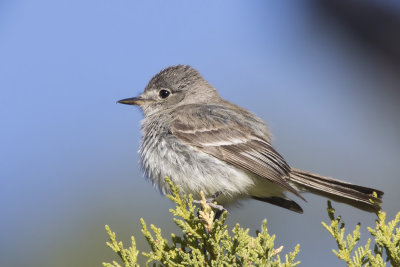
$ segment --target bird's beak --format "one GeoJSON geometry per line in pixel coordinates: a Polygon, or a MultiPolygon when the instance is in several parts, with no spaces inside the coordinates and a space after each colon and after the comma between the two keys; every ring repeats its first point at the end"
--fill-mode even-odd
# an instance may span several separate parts
{"type": "Polygon", "coordinates": [[[130,105],[136,105],[140,106],[140,105],[150,101],[147,99],[145,99],[139,96],[140,97],[136,97],[128,98],[117,101],[118,103],[130,105]]]}

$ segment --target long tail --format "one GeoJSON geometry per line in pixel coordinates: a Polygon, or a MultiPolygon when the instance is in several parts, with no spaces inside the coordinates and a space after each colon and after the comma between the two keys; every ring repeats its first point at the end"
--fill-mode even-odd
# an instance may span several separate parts
{"type": "Polygon", "coordinates": [[[371,188],[356,185],[335,179],[292,168],[290,176],[290,180],[302,189],[306,191],[330,198],[330,199],[348,204],[363,210],[372,212],[380,210],[382,201],[381,199],[384,193],[382,191],[371,188]],[[377,197],[372,196],[374,191],[377,197]]]}

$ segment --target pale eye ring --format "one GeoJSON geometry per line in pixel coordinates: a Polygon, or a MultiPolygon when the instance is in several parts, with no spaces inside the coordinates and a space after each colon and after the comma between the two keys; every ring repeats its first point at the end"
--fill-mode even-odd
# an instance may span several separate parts
{"type": "Polygon", "coordinates": [[[171,93],[170,91],[165,89],[161,89],[159,92],[159,97],[163,99],[167,98],[171,93]]]}

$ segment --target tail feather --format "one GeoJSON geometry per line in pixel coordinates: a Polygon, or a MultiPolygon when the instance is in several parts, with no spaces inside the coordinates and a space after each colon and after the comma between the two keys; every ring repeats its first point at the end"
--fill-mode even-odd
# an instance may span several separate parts
{"type": "Polygon", "coordinates": [[[336,201],[342,202],[363,210],[370,211],[376,211],[380,210],[382,201],[381,199],[384,193],[382,191],[371,188],[356,185],[335,179],[292,168],[290,176],[290,181],[294,183],[302,189],[314,193],[330,198],[336,201]],[[375,191],[377,197],[372,196],[375,191]]]}
{"type": "Polygon", "coordinates": [[[303,211],[301,207],[294,201],[285,197],[280,196],[279,198],[278,196],[272,197],[256,197],[252,196],[253,199],[265,202],[284,208],[299,213],[303,213],[303,211]]]}

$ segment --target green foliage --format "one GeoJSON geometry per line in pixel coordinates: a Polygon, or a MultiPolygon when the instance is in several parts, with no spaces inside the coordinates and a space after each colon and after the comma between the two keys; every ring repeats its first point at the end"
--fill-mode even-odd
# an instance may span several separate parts
{"type": "MultiPolygon", "coordinates": [[[[139,253],[139,252],[136,248],[136,244],[135,240],[133,236],[131,238],[131,247],[127,249],[124,248],[122,242],[117,242],[115,233],[111,231],[110,227],[107,224],[105,227],[110,239],[110,242],[106,242],[106,243],[113,251],[117,253],[122,260],[124,264],[124,266],[134,267],[135,266],[139,266],[137,263],[137,257],[139,253]]],[[[103,263],[104,266],[109,267],[118,267],[122,266],[115,261],[111,262],[113,263],[103,263]]]]}
{"type": "MultiPolygon", "coordinates": [[[[266,266],[276,267],[281,266],[297,266],[300,262],[294,260],[299,251],[299,245],[291,252],[283,257],[284,261],[282,264],[280,253],[284,247],[274,248],[274,235],[269,235],[265,220],[260,231],[255,238],[249,235],[249,229],[242,229],[238,223],[230,232],[225,224],[227,213],[223,213],[220,219],[214,220],[214,213],[202,194],[201,208],[197,208],[193,203],[192,196],[180,195],[178,187],[173,185],[167,177],[172,193],[167,197],[176,203],[176,208],[169,211],[174,215],[174,221],[182,231],[182,235],[171,234],[172,244],[162,236],[162,230],[151,224],[149,229],[145,221],[141,218],[142,231],[152,251],[142,253],[147,259],[146,265],[185,266],[266,266]]],[[[137,257],[139,252],[136,248],[134,236],[132,239],[132,245],[128,249],[124,248],[122,242],[117,242],[115,233],[105,226],[111,241],[106,244],[122,258],[123,266],[138,266],[137,257]]],[[[121,266],[114,260],[112,263],[103,263],[104,267],[121,266]]]]}
{"type": "Polygon", "coordinates": [[[328,202],[328,214],[331,221],[330,226],[323,222],[322,224],[334,238],[337,244],[338,250],[333,250],[333,253],[340,259],[346,262],[347,266],[386,266],[386,262],[389,261],[392,266],[399,267],[400,265],[400,212],[396,215],[395,219],[387,223],[385,222],[386,218],[386,214],[382,211],[378,211],[375,229],[368,227],[368,230],[374,238],[375,243],[373,252],[370,248],[371,240],[369,238],[365,246],[355,247],[360,239],[360,224],[358,224],[353,232],[345,237],[345,225],[340,216],[335,217],[335,212],[329,200],[328,202]],[[384,252],[385,252],[387,256],[384,260],[384,252]]]}
{"type": "MultiPolygon", "coordinates": [[[[174,215],[173,220],[183,232],[180,236],[171,233],[172,243],[163,237],[161,229],[153,225],[149,228],[143,219],[141,219],[142,232],[151,248],[150,252],[141,252],[147,259],[146,265],[159,266],[271,266],[297,266],[300,262],[294,260],[300,249],[298,244],[293,251],[282,257],[283,263],[280,256],[283,246],[274,249],[274,242],[275,236],[268,233],[265,220],[260,231],[255,238],[249,235],[249,229],[242,229],[238,223],[230,232],[225,224],[227,213],[223,213],[220,219],[214,220],[214,212],[207,202],[202,192],[201,208],[197,208],[193,203],[192,196],[180,195],[178,187],[173,185],[171,181],[167,178],[172,193],[167,197],[177,204],[175,208],[169,211],[174,215]]],[[[368,227],[368,231],[373,236],[374,244],[369,238],[364,246],[357,246],[360,239],[360,224],[357,224],[352,233],[345,236],[345,225],[340,216],[336,217],[330,201],[328,201],[328,213],[330,220],[330,225],[322,222],[323,227],[332,235],[336,242],[338,249],[333,251],[338,258],[346,262],[347,266],[353,267],[358,266],[386,266],[388,261],[391,266],[400,267],[400,211],[393,220],[386,224],[386,213],[378,211],[375,229],[368,227]]],[[[106,244],[122,259],[122,265],[115,261],[111,263],[103,263],[105,267],[137,266],[138,254],[134,237],[131,238],[131,247],[124,248],[122,242],[116,241],[116,235],[106,224],[106,230],[111,240],[106,244]]]]}

